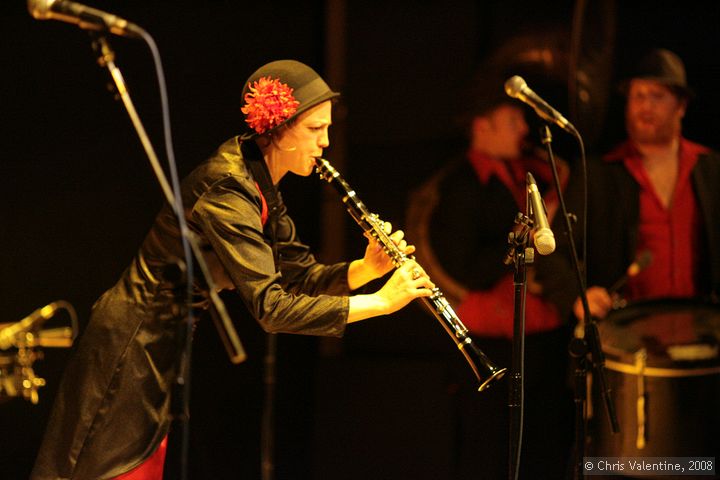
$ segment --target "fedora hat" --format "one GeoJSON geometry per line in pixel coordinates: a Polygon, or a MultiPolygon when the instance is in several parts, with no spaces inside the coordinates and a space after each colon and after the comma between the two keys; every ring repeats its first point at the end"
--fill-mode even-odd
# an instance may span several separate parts
{"type": "Polygon", "coordinates": [[[672,89],[680,96],[688,99],[693,97],[694,93],[688,86],[687,81],[685,67],[681,59],[674,53],[666,49],[653,49],[642,58],[629,78],[625,79],[620,85],[620,89],[622,93],[627,94],[630,81],[634,79],[652,80],[662,84],[672,89]]]}

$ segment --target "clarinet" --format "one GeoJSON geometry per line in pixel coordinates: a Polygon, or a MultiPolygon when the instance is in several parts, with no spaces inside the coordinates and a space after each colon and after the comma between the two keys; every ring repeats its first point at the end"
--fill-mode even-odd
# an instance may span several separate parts
{"type": "MultiPolygon", "coordinates": [[[[454,342],[467,361],[480,384],[478,391],[483,391],[495,381],[503,377],[506,372],[506,368],[499,368],[476,346],[468,335],[468,330],[459,318],[438,287],[432,289],[433,295],[421,298],[424,305],[437,319],[454,342]]],[[[370,213],[354,191],[327,160],[316,156],[316,170],[321,179],[325,180],[333,186],[341,196],[348,212],[363,230],[376,240],[391,259],[397,269],[411,258],[400,250],[383,228],[384,223],[376,214],[370,213]]]]}

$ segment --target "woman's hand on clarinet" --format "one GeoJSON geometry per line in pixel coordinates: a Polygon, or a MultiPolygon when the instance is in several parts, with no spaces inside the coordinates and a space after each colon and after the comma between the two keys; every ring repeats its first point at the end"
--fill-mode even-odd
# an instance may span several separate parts
{"type": "Polygon", "coordinates": [[[429,278],[425,271],[414,260],[409,260],[396,270],[381,289],[371,295],[357,295],[350,298],[350,308],[348,322],[356,321],[380,315],[389,314],[401,309],[414,299],[422,297],[428,297],[432,295],[432,289],[436,287],[429,278]]]}
{"type": "Polygon", "coordinates": [[[387,313],[391,313],[400,309],[416,298],[425,297],[432,295],[432,290],[435,286],[430,279],[425,271],[414,260],[409,260],[393,273],[393,274],[383,287],[376,294],[384,299],[388,306],[387,313]]]}
{"type": "MultiPolygon", "coordinates": [[[[394,268],[394,264],[392,260],[383,249],[377,240],[366,232],[365,236],[368,238],[368,242],[363,259],[352,262],[348,274],[348,281],[351,291],[371,281],[383,276],[394,268]]],[[[392,233],[392,225],[388,222],[383,222],[383,230],[395,244],[401,252],[406,255],[410,255],[415,252],[415,245],[408,245],[404,238],[404,233],[401,229],[392,233]]]]}
{"type": "MultiPolygon", "coordinates": [[[[375,276],[375,278],[380,278],[394,268],[393,262],[376,239],[367,233],[365,235],[368,239],[368,243],[363,260],[366,266],[375,276]]],[[[404,233],[401,229],[392,233],[392,226],[390,222],[383,222],[383,230],[390,238],[398,248],[402,252],[406,255],[410,255],[415,252],[415,245],[408,245],[404,237],[404,233]]]]}

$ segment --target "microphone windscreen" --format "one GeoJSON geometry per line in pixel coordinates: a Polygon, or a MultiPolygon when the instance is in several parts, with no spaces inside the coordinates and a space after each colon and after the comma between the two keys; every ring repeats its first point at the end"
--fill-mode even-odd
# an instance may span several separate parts
{"type": "Polygon", "coordinates": [[[55,0],[28,0],[27,3],[28,12],[36,19],[47,19],[51,16],[49,14],[51,5],[53,4],[55,0]]]}
{"type": "Polygon", "coordinates": [[[556,247],[555,237],[550,229],[540,229],[535,233],[534,240],[534,244],[537,251],[540,255],[548,255],[554,252],[556,247]]]}
{"type": "Polygon", "coordinates": [[[522,77],[515,75],[507,80],[504,85],[506,94],[511,97],[517,98],[522,89],[527,85],[525,81],[522,77]]]}

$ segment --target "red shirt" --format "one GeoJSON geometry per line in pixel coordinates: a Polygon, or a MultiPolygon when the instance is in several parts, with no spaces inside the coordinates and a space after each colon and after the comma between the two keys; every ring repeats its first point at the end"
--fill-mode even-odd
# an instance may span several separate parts
{"type": "MultiPolygon", "coordinates": [[[[496,176],[513,195],[519,208],[524,210],[526,205],[526,175],[528,171],[540,180],[548,184],[552,184],[553,178],[550,164],[546,161],[536,157],[525,157],[508,161],[495,158],[476,151],[469,151],[467,156],[476,173],[481,184],[486,185],[492,176],[496,176]]],[[[549,213],[552,208],[557,202],[556,193],[553,187],[546,193],[544,200],[549,213]]],[[[561,186],[564,189],[568,176],[562,174],[562,166],[559,166],[561,186]]]]}
{"type": "Polygon", "coordinates": [[[699,276],[702,236],[702,218],[692,186],[690,176],[700,154],[708,152],[707,148],[681,138],[679,152],[679,161],[677,179],[671,203],[667,208],[663,206],[645,170],[640,153],[631,143],[627,142],[606,156],[606,161],[622,161],[628,171],[640,186],[639,201],[639,216],[637,252],[650,251],[652,255],[652,262],[647,268],[628,281],[626,292],[628,300],[675,297],[694,297],[700,294],[699,276]]]}

